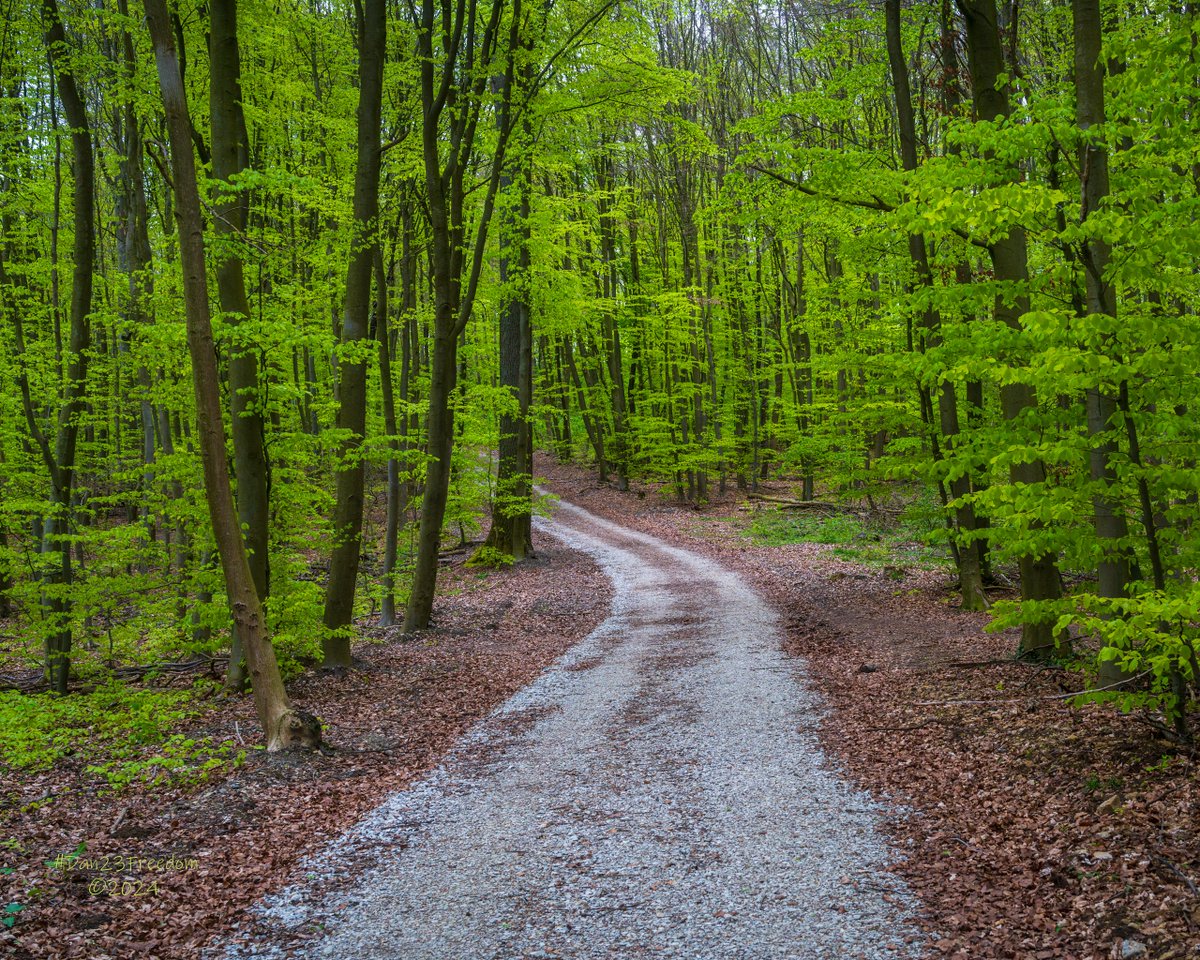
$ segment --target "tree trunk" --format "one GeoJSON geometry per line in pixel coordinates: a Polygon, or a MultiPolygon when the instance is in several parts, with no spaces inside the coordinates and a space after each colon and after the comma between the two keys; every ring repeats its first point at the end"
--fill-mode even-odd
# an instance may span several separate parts
{"type": "Polygon", "coordinates": [[[597,205],[601,262],[601,291],[605,304],[601,314],[601,324],[605,365],[609,381],[609,397],[613,422],[613,441],[609,450],[611,463],[617,474],[617,488],[622,491],[628,490],[630,444],[623,365],[623,353],[618,319],[616,314],[617,282],[616,243],[616,214],[613,208],[614,170],[612,157],[602,156],[597,161],[598,186],[597,205]]]}
{"type": "MultiPolygon", "coordinates": [[[[1096,386],[1086,390],[1086,415],[1089,435],[1093,441],[1089,457],[1090,477],[1099,487],[1093,499],[1095,531],[1103,553],[1098,565],[1098,587],[1100,596],[1112,598],[1126,596],[1131,573],[1127,520],[1122,506],[1111,489],[1116,478],[1110,459],[1117,449],[1112,420],[1117,408],[1116,399],[1096,386]]],[[[1077,123],[1085,138],[1080,147],[1081,221],[1084,225],[1109,194],[1108,156],[1103,140],[1095,137],[1092,128],[1105,124],[1105,109],[1101,55],[1102,27],[1099,0],[1073,0],[1075,48],[1074,56],[1077,123]]],[[[1104,275],[1111,255],[1107,240],[1085,234],[1082,246],[1087,316],[1117,317],[1116,291],[1104,275]]],[[[1108,662],[1101,668],[1102,682],[1114,683],[1117,677],[1108,675],[1116,667],[1108,662]]],[[[1103,348],[1111,350],[1111,335],[1102,337],[1103,348]]]]}
{"type": "Polygon", "coordinates": [[[502,0],[493,0],[483,31],[476,37],[475,3],[442,16],[432,0],[422,0],[417,26],[422,112],[422,153],[431,232],[430,261],[435,303],[427,441],[427,468],[414,577],[405,619],[406,632],[428,627],[436,588],[438,552],[450,477],[450,455],[453,439],[453,415],[449,405],[456,379],[457,342],[469,320],[484,261],[487,235],[504,164],[510,128],[513,63],[522,21],[520,0],[513,0],[509,11],[507,48],[498,42],[503,13],[510,7],[502,0]],[[474,231],[470,264],[466,264],[467,247],[463,205],[467,162],[476,146],[475,137],[489,72],[485,68],[503,51],[505,58],[505,92],[498,107],[501,118],[491,159],[491,172],[474,231]],[[435,37],[467,62],[449,55],[439,69],[434,53],[435,37]],[[448,118],[449,136],[443,137],[442,121],[452,94],[456,108],[448,118]],[[446,141],[454,145],[447,151],[442,148],[446,141]],[[459,46],[466,35],[465,49],[459,46]]]}
{"type": "MultiPolygon", "coordinates": [[[[417,546],[418,552],[404,626],[405,632],[429,627],[436,586],[436,576],[442,526],[447,502],[453,429],[453,413],[448,402],[455,387],[457,372],[457,339],[452,330],[445,329],[453,323],[440,317],[435,334],[430,369],[427,451],[428,459],[417,546]]],[[[438,294],[438,312],[453,313],[449,301],[438,294]]]]}
{"type": "MultiPolygon", "coordinates": [[[[269,533],[268,470],[260,392],[259,343],[245,332],[250,313],[241,255],[227,254],[216,259],[215,270],[221,311],[232,330],[228,375],[237,508],[252,575],[260,601],[265,602],[269,592],[269,533]]],[[[229,250],[245,236],[249,211],[248,194],[233,182],[249,166],[249,152],[240,81],[240,51],[237,32],[237,0],[213,0],[210,4],[210,93],[212,170],[215,183],[213,230],[222,238],[221,250],[229,250]]],[[[242,639],[235,628],[225,682],[228,690],[244,690],[246,679],[242,639]]]]}
{"type": "MultiPolygon", "coordinates": [[[[888,53],[895,94],[902,165],[905,171],[917,170],[916,134],[907,64],[902,45],[899,0],[886,0],[886,28],[888,53]]],[[[965,542],[958,541],[954,554],[958,570],[963,610],[986,610],[988,603],[983,584],[978,552],[969,540],[965,542]]],[[[952,382],[947,379],[942,382],[938,400],[939,418],[935,425],[929,388],[921,384],[922,403],[929,413],[929,428],[935,439],[939,428],[949,450],[958,432],[957,400],[952,382]]],[[[956,504],[953,524],[959,536],[975,530],[974,509],[966,499],[970,493],[970,474],[963,470],[949,485],[956,504]]],[[[919,285],[931,290],[934,286],[925,238],[921,232],[909,234],[909,250],[919,285]]],[[[921,351],[940,342],[940,316],[932,306],[926,308],[922,317],[922,335],[921,351]]],[[[941,460],[940,447],[934,443],[935,458],[941,460]]]]}
{"type": "Polygon", "coordinates": [[[358,32],[359,59],[358,156],[355,180],[353,230],[341,340],[342,345],[352,345],[350,354],[339,363],[339,405],[337,427],[345,433],[337,454],[336,499],[333,528],[334,541],[325,600],[323,649],[325,666],[350,666],[350,632],[361,547],[364,477],[362,450],[366,429],[366,360],[354,347],[368,336],[372,277],[375,258],[381,152],[380,139],[383,73],[386,48],[386,0],[365,0],[358,32]]]}
{"type": "MultiPolygon", "coordinates": [[[[500,224],[499,282],[502,294],[499,328],[499,385],[509,393],[509,399],[500,412],[496,495],[492,507],[491,524],[486,544],[518,561],[532,557],[532,442],[529,409],[531,401],[530,256],[530,172],[528,158],[522,155],[514,188],[513,177],[502,173],[499,187],[500,195],[510,194],[500,224]]],[[[506,78],[499,76],[493,86],[493,92],[503,94],[506,78]]]]}
{"type": "Polygon", "coordinates": [[[170,143],[181,263],[183,270],[187,331],[206,495],[211,522],[222,565],[231,614],[243,641],[258,716],[270,751],[296,746],[317,746],[320,741],[320,724],[314,716],[295,709],[287,698],[252,576],[234,505],[225,452],[225,438],[217,376],[217,368],[209,308],[202,220],[191,137],[192,127],[165,0],[146,0],[145,9],[153,44],[170,143]]]}
{"type": "MultiPolygon", "coordinates": [[[[399,429],[392,378],[392,347],[388,311],[388,285],[384,269],[382,252],[377,245],[375,256],[376,294],[376,326],[379,349],[379,366],[384,420],[388,441],[389,454],[387,470],[385,535],[380,626],[389,627],[395,625],[395,569],[397,557],[400,512],[403,508],[399,475],[400,469],[400,444],[399,429]]],[[[407,376],[402,379],[402,397],[407,386],[407,376]]]]}
{"type": "Polygon", "coordinates": [[[64,392],[58,420],[59,426],[53,453],[46,456],[51,482],[49,511],[43,526],[43,606],[49,622],[46,644],[46,672],[51,688],[61,694],[67,693],[72,638],[68,589],[72,581],[72,564],[69,543],[65,538],[70,528],[75,461],[80,418],[85,408],[84,396],[90,335],[90,320],[95,249],[94,210],[94,162],[87,111],[71,68],[63,62],[68,52],[57,0],[44,0],[44,11],[48,25],[45,38],[72,140],[74,232],[70,329],[67,353],[64,392]]]}
{"type": "MultiPolygon", "coordinates": [[[[997,86],[997,79],[1004,69],[1004,57],[999,35],[994,0],[957,0],[967,25],[967,43],[977,119],[993,122],[1009,113],[1007,86],[997,86]]],[[[1025,554],[1019,557],[1022,603],[1038,603],[1061,598],[1061,585],[1055,553],[1047,552],[1042,554],[1025,554]]],[[[1014,225],[1007,234],[989,244],[989,252],[996,281],[1024,287],[1028,284],[1026,236],[1023,228],[1014,225]]],[[[1059,643],[1053,629],[1053,614],[1043,614],[1022,624],[1020,655],[1034,659],[1045,659],[1053,655],[1059,643]]],[[[1037,406],[1036,394],[1029,385],[1020,382],[1001,386],[1001,405],[1004,418],[1010,422],[1037,406]]],[[[1021,316],[1029,310],[1028,294],[1023,291],[1015,296],[997,295],[994,309],[996,318],[1012,329],[1021,329],[1021,316]]],[[[1010,469],[1010,481],[1015,485],[1039,485],[1045,482],[1044,466],[1040,461],[1015,463],[1010,469]]],[[[1042,525],[1035,523],[1030,525],[1038,530],[1042,525]]]]}

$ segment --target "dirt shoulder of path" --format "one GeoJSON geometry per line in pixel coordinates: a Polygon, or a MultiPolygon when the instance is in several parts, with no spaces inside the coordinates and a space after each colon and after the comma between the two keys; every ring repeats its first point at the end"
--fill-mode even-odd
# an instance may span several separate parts
{"type": "Polygon", "coordinates": [[[637,484],[626,494],[596,482],[595,473],[545,457],[536,466],[545,489],[599,515],[716,559],[745,576],[775,607],[785,628],[785,649],[805,658],[831,710],[819,729],[823,744],[842,770],[896,810],[889,822],[899,873],[921,899],[932,955],[967,960],[1100,960],[1131,955],[1163,960],[1200,956],[1200,797],[1196,757],[1180,753],[1136,719],[1106,707],[1072,708],[1062,697],[1083,685],[1079,674],[1013,663],[1015,635],[984,633],[987,615],[960,612],[946,573],[904,562],[878,569],[836,559],[829,547],[808,543],[763,548],[742,535],[750,510],[737,494],[720,495],[701,510],[673,502],[657,486],[637,484]]]}
{"type": "Polygon", "coordinates": [[[353,651],[362,668],[340,675],[310,671],[288,686],[292,700],[320,716],[333,751],[324,755],[268,755],[253,748],[259,739],[250,698],[214,703],[188,735],[224,739],[238,733],[251,749],[245,765],[192,789],[129,790],[114,796],[100,796],[81,771],[64,766],[2,786],[6,809],[0,815],[5,846],[0,864],[0,904],[22,904],[13,929],[0,928],[0,956],[100,960],[196,958],[206,942],[230,929],[260,897],[293,879],[302,858],[340,834],[389,795],[436,765],[459,737],[606,618],[612,590],[591,559],[539,538],[537,559],[509,569],[483,572],[457,563],[442,567],[433,628],[412,638],[372,628],[353,651]],[[84,842],[90,865],[54,870],[45,861],[78,848],[84,842]]]}

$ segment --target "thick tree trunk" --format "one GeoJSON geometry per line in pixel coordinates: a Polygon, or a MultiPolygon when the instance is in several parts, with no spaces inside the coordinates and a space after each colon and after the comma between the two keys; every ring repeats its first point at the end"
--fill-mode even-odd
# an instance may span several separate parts
{"type": "Polygon", "coordinates": [[[320,740],[320,725],[314,716],[294,709],[287,697],[252,577],[234,504],[225,453],[225,436],[218,385],[216,361],[209,308],[202,220],[191,137],[192,127],[165,0],[146,0],[145,9],[153,44],[170,143],[188,335],[206,499],[222,565],[231,614],[243,640],[258,717],[263,728],[268,751],[295,746],[316,746],[320,740]]]}
{"type": "MultiPolygon", "coordinates": [[[[1004,57],[998,33],[995,0],[957,0],[967,25],[967,42],[976,114],[979,120],[994,121],[1009,114],[1007,86],[997,86],[997,79],[1004,70],[1004,57]]],[[[1026,236],[1023,228],[1015,226],[988,246],[996,281],[1018,286],[1016,295],[997,295],[994,308],[996,319],[1013,329],[1021,329],[1021,317],[1029,308],[1026,236]]],[[[1024,554],[1018,558],[1021,578],[1022,602],[1031,604],[1060,599],[1061,583],[1055,554],[1048,552],[1041,554],[1024,554]]],[[[1028,658],[1041,659],[1052,657],[1060,641],[1053,631],[1054,616],[1044,614],[1023,624],[1020,653],[1028,658]]],[[[1001,386],[1001,405],[1004,418],[1011,422],[1038,405],[1033,387],[1019,382],[1001,386]]],[[[1039,485],[1045,482],[1044,466],[1040,461],[1015,463],[1010,470],[1010,481],[1015,485],[1039,485]]]]}
{"type": "MultiPolygon", "coordinates": [[[[366,429],[366,360],[356,351],[340,361],[338,428],[346,434],[338,450],[336,474],[336,503],[333,527],[334,545],[330,561],[324,616],[323,654],[325,666],[350,666],[350,632],[361,547],[364,477],[362,450],[366,429]]],[[[376,253],[381,146],[380,141],[383,71],[386,48],[386,0],[365,0],[358,33],[359,57],[358,156],[355,181],[353,231],[341,341],[342,345],[355,345],[368,337],[372,276],[376,253]]]]}

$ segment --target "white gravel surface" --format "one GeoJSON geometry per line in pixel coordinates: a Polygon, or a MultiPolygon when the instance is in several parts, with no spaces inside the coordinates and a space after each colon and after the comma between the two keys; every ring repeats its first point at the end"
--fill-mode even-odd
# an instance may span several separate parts
{"type": "MultiPolygon", "coordinates": [[[[890,854],[878,831],[881,812],[868,797],[831,773],[809,729],[819,722],[823,705],[802,679],[803,662],[783,656],[774,615],[741,578],[702,558],[563,503],[538,529],[596,557],[616,586],[612,614],[596,631],[481,724],[432,775],[390,799],[310,863],[307,881],[273,896],[261,909],[261,920],[282,932],[319,925],[325,932],[301,951],[301,957],[376,960],[512,960],[519,958],[681,958],[711,960],[916,957],[922,952],[906,913],[909,895],[884,868],[890,854]],[[350,893],[331,898],[329,880],[340,873],[352,877],[350,893]]],[[[261,939],[225,949],[225,957],[279,955],[278,944],[261,939]]]]}

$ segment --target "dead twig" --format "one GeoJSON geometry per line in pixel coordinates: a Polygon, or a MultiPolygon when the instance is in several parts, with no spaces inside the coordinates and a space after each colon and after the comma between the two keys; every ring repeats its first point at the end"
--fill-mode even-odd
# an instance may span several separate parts
{"type": "Polygon", "coordinates": [[[1186,885],[1194,896],[1200,897],[1200,889],[1193,880],[1189,877],[1172,861],[1165,857],[1150,851],[1151,858],[1166,867],[1186,885]]]}
{"type": "Polygon", "coordinates": [[[844,509],[838,505],[823,501],[802,501],[791,499],[771,496],[755,493],[751,493],[746,495],[748,500],[769,503],[777,505],[782,509],[803,509],[824,510],[834,512],[844,509]]]}

